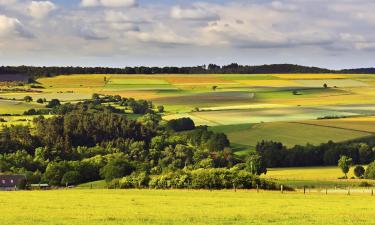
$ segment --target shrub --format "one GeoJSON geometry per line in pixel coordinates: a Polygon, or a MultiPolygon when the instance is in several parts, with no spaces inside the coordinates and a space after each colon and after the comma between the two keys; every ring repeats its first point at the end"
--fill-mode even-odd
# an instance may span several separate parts
{"type": "Polygon", "coordinates": [[[180,131],[193,130],[195,127],[194,121],[192,119],[188,118],[179,118],[181,119],[177,119],[168,121],[167,126],[171,129],[178,132],[180,131]]]}
{"type": "Polygon", "coordinates": [[[143,188],[148,187],[149,180],[149,176],[145,173],[147,172],[144,172],[140,173],[133,173],[129,176],[121,178],[119,181],[119,187],[124,189],[129,188],[143,188]]]}
{"type": "Polygon", "coordinates": [[[375,161],[370,164],[369,165],[366,170],[365,173],[364,177],[367,179],[375,179],[375,161]]]}
{"type": "Polygon", "coordinates": [[[108,182],[109,182],[114,179],[123,177],[127,175],[130,175],[134,170],[133,166],[127,161],[125,160],[119,159],[115,159],[111,161],[105,166],[100,170],[100,175],[108,182]]]}
{"type": "Polygon", "coordinates": [[[46,107],[49,108],[53,108],[57,106],[60,106],[61,104],[59,100],[57,99],[51,99],[50,103],[49,101],[46,107]]]}
{"type": "Polygon", "coordinates": [[[62,178],[61,183],[63,185],[69,185],[69,184],[71,185],[79,183],[80,179],[80,174],[76,171],[69,171],[65,173],[62,178]]]}
{"type": "Polygon", "coordinates": [[[364,176],[365,170],[363,166],[356,166],[354,169],[354,173],[357,178],[362,178],[364,176]]]}

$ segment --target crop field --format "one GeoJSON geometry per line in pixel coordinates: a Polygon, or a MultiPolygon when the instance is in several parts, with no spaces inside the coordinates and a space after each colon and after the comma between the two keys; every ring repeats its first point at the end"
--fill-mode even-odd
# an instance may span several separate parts
{"type": "Polygon", "coordinates": [[[370,136],[373,134],[363,131],[358,131],[354,130],[322,126],[323,127],[303,123],[287,122],[277,122],[273,123],[249,124],[220,126],[213,127],[212,130],[226,133],[233,144],[239,144],[244,146],[248,146],[249,150],[255,148],[256,144],[262,140],[269,141],[276,141],[281,142],[288,147],[292,147],[297,144],[299,145],[312,144],[317,145],[321,143],[325,143],[331,140],[332,141],[339,142],[347,140],[370,136]]]}
{"type": "Polygon", "coordinates": [[[260,192],[252,191],[221,191],[139,190],[54,190],[56,191],[6,192],[0,193],[0,206],[2,210],[1,224],[84,224],[185,224],[302,224],[331,224],[335,225],[352,224],[373,224],[375,213],[373,209],[375,199],[369,195],[353,195],[349,196],[313,194],[305,195],[298,193],[260,192]]]}
{"type": "Polygon", "coordinates": [[[223,125],[250,123],[276,122],[285,121],[296,121],[314,119],[321,117],[333,115],[340,116],[347,116],[358,115],[354,113],[334,111],[324,111],[312,108],[294,107],[289,107],[285,108],[272,108],[258,109],[236,110],[224,110],[214,111],[194,112],[190,114],[194,116],[223,125]]]}
{"type": "Polygon", "coordinates": [[[41,108],[42,106],[32,103],[26,103],[22,101],[17,101],[1,100],[0,98],[0,114],[21,114],[25,111],[32,108],[41,108]]]}
{"type": "Polygon", "coordinates": [[[157,105],[163,105],[166,111],[164,116],[166,120],[184,117],[190,117],[199,125],[217,126],[221,127],[225,125],[235,125],[228,134],[233,143],[248,146],[254,146],[259,140],[268,139],[281,141],[288,146],[307,143],[318,144],[328,140],[343,141],[366,136],[374,132],[371,116],[375,114],[375,76],[363,74],[359,75],[343,74],[220,74],[176,75],[172,74],[164,75],[127,75],[105,74],[83,75],[76,74],[37,79],[38,84],[41,88],[35,88],[25,87],[25,91],[0,91],[0,114],[20,114],[31,108],[38,108],[44,106],[34,103],[26,103],[21,100],[27,95],[31,96],[35,100],[39,98],[45,98],[49,100],[56,98],[64,102],[72,102],[91,98],[93,93],[105,94],[151,100],[157,105]],[[327,116],[345,117],[350,116],[356,117],[337,120],[315,120],[327,116]],[[239,124],[250,124],[245,130],[237,129],[239,124]],[[322,88],[325,83],[330,88],[322,88]],[[329,137],[321,134],[328,133],[329,137]]]}
{"type": "MultiPolygon", "coordinates": [[[[262,177],[272,179],[280,183],[299,188],[301,188],[300,184],[301,185],[308,185],[316,187],[347,187],[349,186],[354,187],[358,186],[361,182],[365,182],[375,185],[375,180],[355,179],[338,179],[344,175],[338,167],[305,167],[299,168],[295,168],[274,168],[268,169],[267,175],[262,175],[262,177]]],[[[354,177],[353,166],[348,173],[348,177],[354,177]]]]}

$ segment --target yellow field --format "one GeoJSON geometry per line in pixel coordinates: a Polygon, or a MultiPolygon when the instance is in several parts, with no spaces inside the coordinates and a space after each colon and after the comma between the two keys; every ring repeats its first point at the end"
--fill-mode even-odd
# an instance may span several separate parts
{"type": "MultiPolygon", "coordinates": [[[[303,167],[301,168],[277,168],[269,169],[266,175],[262,175],[266,178],[270,178],[280,180],[304,180],[325,181],[348,181],[346,180],[338,179],[339,177],[343,177],[343,174],[339,167],[303,167]]],[[[354,177],[353,166],[348,173],[348,177],[354,177]]],[[[360,182],[365,180],[358,179],[354,179],[356,180],[351,179],[350,181],[356,181],[360,182]]],[[[375,180],[367,180],[368,182],[375,183],[375,180]]]]}
{"type": "Polygon", "coordinates": [[[373,209],[375,202],[375,197],[359,195],[331,195],[313,194],[305,195],[298,193],[261,192],[251,191],[213,191],[147,190],[58,190],[54,191],[12,192],[0,192],[1,224],[6,225],[15,224],[19,225],[40,224],[73,224],[77,225],[84,224],[94,225],[99,224],[231,224],[292,224],[301,225],[305,224],[328,225],[362,224],[367,225],[374,224],[375,211],[373,209]]]}
{"type": "Polygon", "coordinates": [[[105,85],[104,78],[105,76],[109,79],[111,75],[95,74],[93,75],[64,75],[51,78],[42,78],[38,79],[38,82],[48,87],[63,87],[63,88],[68,86],[71,87],[102,87],[105,85]]]}
{"type": "Polygon", "coordinates": [[[301,85],[293,81],[285,80],[238,80],[234,81],[244,85],[247,85],[255,87],[290,87],[301,86],[301,85]]]}
{"type": "Polygon", "coordinates": [[[272,76],[278,77],[282,79],[292,79],[290,80],[297,79],[341,79],[349,77],[350,75],[332,74],[276,74],[272,76]]]}
{"type": "Polygon", "coordinates": [[[330,127],[334,127],[352,130],[371,132],[375,133],[375,116],[371,116],[369,117],[359,117],[349,118],[335,119],[319,120],[303,121],[304,124],[310,124],[319,126],[330,127]]]}

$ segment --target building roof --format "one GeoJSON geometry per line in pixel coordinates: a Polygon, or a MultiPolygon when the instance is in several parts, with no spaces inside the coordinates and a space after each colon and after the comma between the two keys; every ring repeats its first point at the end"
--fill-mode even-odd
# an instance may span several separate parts
{"type": "Polygon", "coordinates": [[[25,180],[26,178],[26,176],[24,175],[0,175],[0,188],[13,187],[17,185],[21,180],[25,180]]]}

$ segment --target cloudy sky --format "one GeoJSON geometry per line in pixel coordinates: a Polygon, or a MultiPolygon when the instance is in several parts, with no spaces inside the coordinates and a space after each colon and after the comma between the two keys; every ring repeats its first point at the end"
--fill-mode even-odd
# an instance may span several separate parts
{"type": "Polygon", "coordinates": [[[375,66],[375,1],[359,0],[203,0],[59,0],[40,1],[20,0],[0,0],[0,65],[72,65],[95,66],[131,66],[140,65],[155,66],[178,65],[227,64],[233,62],[249,65],[279,63],[289,63],[336,68],[369,67],[375,66]]]}

